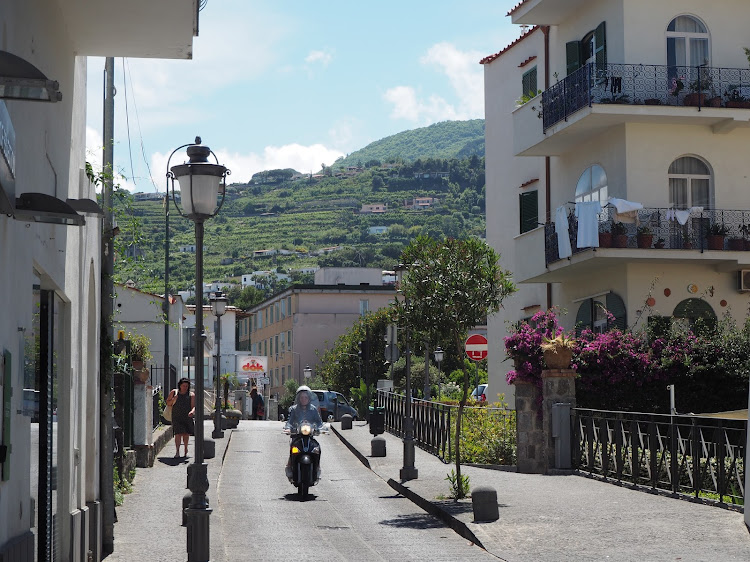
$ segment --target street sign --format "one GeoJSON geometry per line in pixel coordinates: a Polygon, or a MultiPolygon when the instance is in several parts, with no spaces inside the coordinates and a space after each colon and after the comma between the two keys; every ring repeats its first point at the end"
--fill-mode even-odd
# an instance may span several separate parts
{"type": "Polygon", "coordinates": [[[257,377],[257,383],[260,384],[266,385],[270,383],[270,377],[261,376],[263,377],[257,377]]]}
{"type": "Polygon", "coordinates": [[[470,335],[466,341],[465,346],[466,353],[469,358],[475,361],[480,361],[486,358],[488,354],[488,342],[485,336],[478,334],[470,335]]]}

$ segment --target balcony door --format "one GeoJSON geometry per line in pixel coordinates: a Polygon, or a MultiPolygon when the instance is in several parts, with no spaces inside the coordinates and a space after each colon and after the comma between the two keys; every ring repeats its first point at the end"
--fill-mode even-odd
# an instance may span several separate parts
{"type": "Polygon", "coordinates": [[[666,34],[666,43],[667,65],[670,69],[674,69],[674,76],[684,76],[685,72],[680,67],[694,67],[705,64],[710,66],[710,38],[706,26],[699,20],[692,16],[682,15],[673,19],[668,26],[666,34]]]}
{"type": "Polygon", "coordinates": [[[711,208],[711,172],[708,165],[697,157],[684,156],[673,161],[669,168],[668,176],[669,180],[669,205],[675,209],[688,209],[692,207],[711,208]]]}

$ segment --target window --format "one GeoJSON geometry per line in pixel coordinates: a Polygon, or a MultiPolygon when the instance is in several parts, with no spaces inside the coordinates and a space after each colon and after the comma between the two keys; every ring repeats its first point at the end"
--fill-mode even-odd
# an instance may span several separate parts
{"type": "Polygon", "coordinates": [[[522,96],[527,96],[530,98],[536,97],[538,89],[537,84],[537,67],[533,67],[532,69],[523,74],[522,79],[522,96]]]}
{"type": "Polygon", "coordinates": [[[280,315],[281,313],[281,319],[284,319],[286,316],[286,299],[282,299],[281,302],[281,310],[280,315]]]}
{"type": "Polygon", "coordinates": [[[291,330],[287,332],[287,343],[288,347],[290,350],[293,349],[292,344],[292,332],[291,330]]]}
{"type": "Polygon", "coordinates": [[[280,350],[282,353],[285,352],[286,348],[286,332],[281,332],[280,337],[280,350]]]}
{"type": "Polygon", "coordinates": [[[671,21],[667,29],[666,36],[667,65],[670,69],[670,77],[686,74],[685,70],[678,67],[693,67],[710,63],[710,45],[709,36],[706,26],[695,17],[683,15],[677,17],[671,21]]]}
{"type": "Polygon", "coordinates": [[[670,165],[668,173],[669,181],[669,203],[671,207],[679,209],[687,209],[694,206],[711,207],[711,171],[706,163],[695,157],[684,156],[676,160],[670,165]]]}
{"type": "Polygon", "coordinates": [[[606,73],[607,68],[606,43],[606,22],[602,22],[596,29],[590,32],[580,41],[573,41],[566,43],[566,63],[567,75],[569,75],[588,63],[596,63],[596,69],[597,73],[606,73]]]}
{"type": "Polygon", "coordinates": [[[673,324],[677,324],[695,331],[701,331],[701,329],[706,329],[712,331],[715,327],[717,320],[716,315],[709,303],[700,298],[690,298],[682,301],[676,306],[673,312],[673,324]]]}
{"type": "Polygon", "coordinates": [[[364,316],[368,311],[369,313],[369,300],[365,299],[361,299],[359,302],[359,312],[361,316],[364,316]]]}
{"type": "Polygon", "coordinates": [[[290,296],[288,297],[287,298],[287,307],[288,315],[292,316],[292,297],[290,296]]]}
{"type": "Polygon", "coordinates": [[[283,365],[281,368],[281,377],[282,385],[284,381],[286,376],[286,369],[283,365]]]}
{"type": "MultiPolygon", "coordinates": [[[[269,355],[272,356],[274,355],[274,340],[273,338],[269,338],[269,355]]],[[[275,337],[278,338],[278,336],[275,337]]]]}
{"type": "Polygon", "coordinates": [[[592,330],[597,333],[602,333],[612,329],[618,329],[623,330],[627,327],[626,316],[626,310],[623,299],[615,294],[610,292],[605,295],[589,298],[582,301],[579,307],[576,319],[576,331],[578,333],[587,328],[592,330]],[[614,319],[610,319],[608,312],[614,319]]]}
{"type": "Polygon", "coordinates": [[[601,166],[594,164],[583,172],[578,181],[575,193],[575,202],[600,201],[604,205],[608,198],[607,174],[601,166]]]}
{"type": "Polygon", "coordinates": [[[519,194],[520,226],[520,233],[525,233],[538,227],[538,191],[534,190],[519,194]]]}

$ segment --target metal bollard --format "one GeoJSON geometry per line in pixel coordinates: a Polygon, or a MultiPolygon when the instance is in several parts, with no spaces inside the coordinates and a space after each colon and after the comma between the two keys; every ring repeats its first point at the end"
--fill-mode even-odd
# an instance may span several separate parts
{"type": "Polygon", "coordinates": [[[341,429],[343,430],[352,429],[352,425],[353,419],[351,415],[350,414],[346,414],[341,417],[341,429]]]}
{"type": "Polygon", "coordinates": [[[382,436],[377,436],[371,439],[371,457],[386,457],[386,439],[382,436]]]}
{"type": "Polygon", "coordinates": [[[499,517],[499,510],[497,500],[497,493],[492,487],[481,486],[473,489],[471,493],[472,499],[472,505],[475,522],[488,521],[496,521],[499,517]]]}

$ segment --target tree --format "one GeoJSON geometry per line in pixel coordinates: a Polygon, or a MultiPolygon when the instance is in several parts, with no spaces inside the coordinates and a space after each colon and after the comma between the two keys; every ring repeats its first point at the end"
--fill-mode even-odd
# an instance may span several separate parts
{"type": "MultiPolygon", "coordinates": [[[[404,297],[395,305],[400,321],[429,333],[433,337],[449,338],[457,349],[461,349],[469,329],[486,322],[486,316],[498,311],[503,299],[515,291],[510,272],[502,270],[498,265],[499,255],[485,243],[476,239],[447,239],[439,241],[421,235],[403,251],[402,260],[408,271],[399,287],[404,297]]],[[[461,422],[469,391],[469,373],[464,363],[463,368],[463,392],[459,407],[456,424],[455,445],[457,481],[461,482],[460,449],[461,422]]]]}

